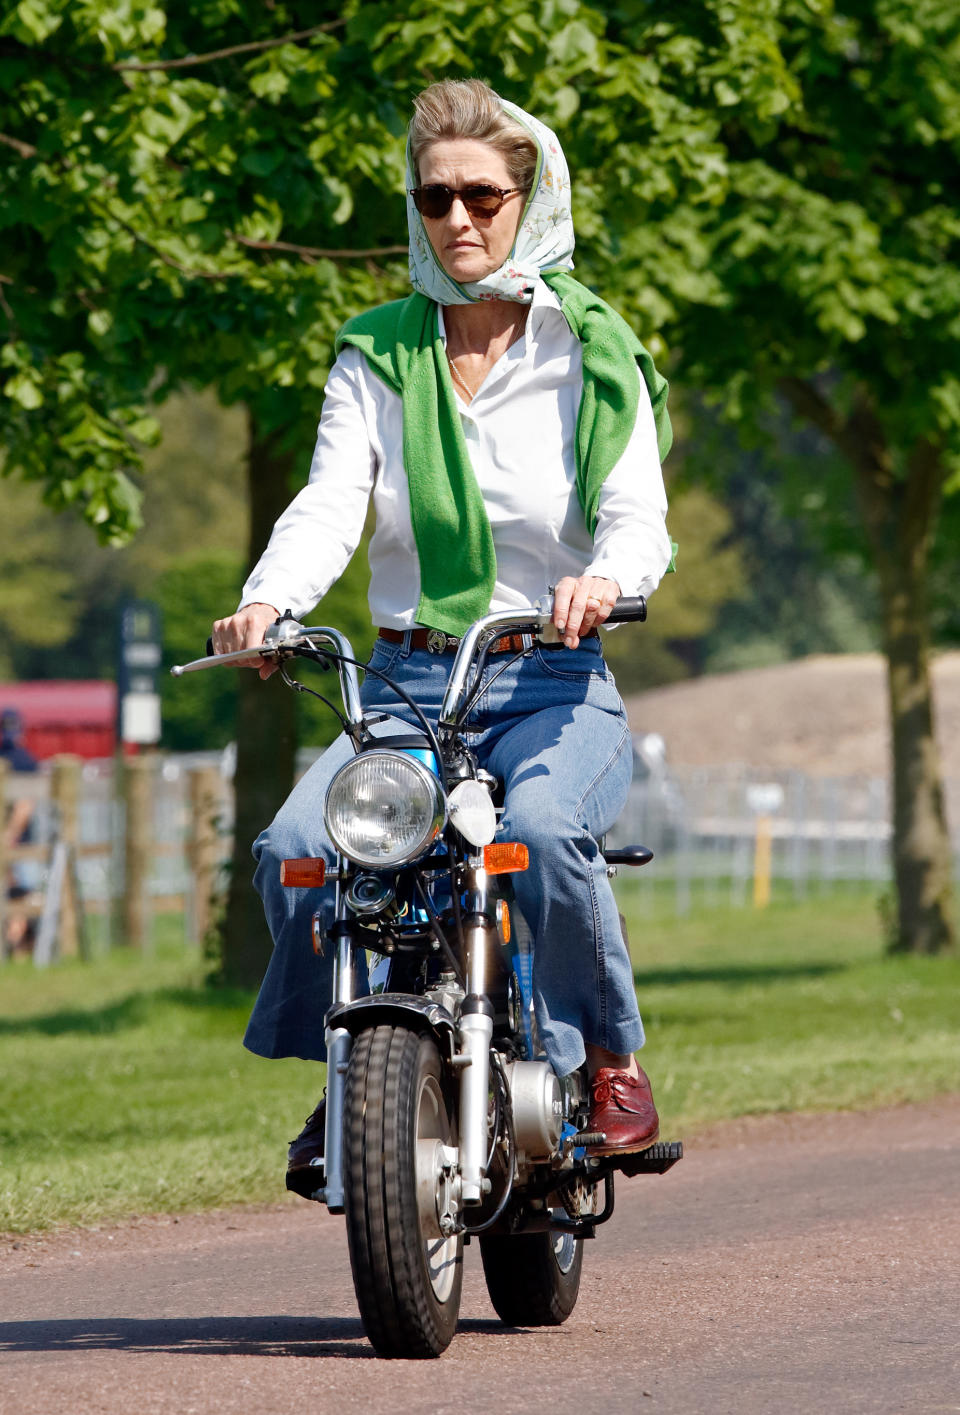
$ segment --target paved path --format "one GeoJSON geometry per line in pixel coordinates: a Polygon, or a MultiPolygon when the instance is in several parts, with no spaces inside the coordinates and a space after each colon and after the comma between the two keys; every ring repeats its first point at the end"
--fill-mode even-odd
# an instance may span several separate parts
{"type": "Polygon", "coordinates": [[[302,1203],[265,1211],[148,1219],[115,1229],[0,1242],[0,1410],[5,1415],[290,1415],[336,1412],[510,1415],[520,1411],[742,1415],[930,1415],[960,1411],[960,1101],[959,1097],[924,1106],[860,1115],[773,1117],[729,1125],[689,1145],[686,1159],[668,1175],[619,1184],[617,1216],[589,1247],[579,1306],[562,1329],[509,1331],[500,1326],[485,1296],[477,1251],[468,1249],[461,1327],[448,1353],[438,1362],[381,1362],[365,1342],[353,1299],[342,1222],[302,1203]]]}

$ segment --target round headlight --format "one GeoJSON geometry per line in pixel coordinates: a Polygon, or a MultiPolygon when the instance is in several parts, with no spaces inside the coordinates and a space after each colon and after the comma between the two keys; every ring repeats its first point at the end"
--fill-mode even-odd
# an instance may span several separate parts
{"type": "Polygon", "coordinates": [[[409,862],[427,850],[443,829],[446,817],[444,794],[436,776],[418,760],[406,754],[372,749],[357,756],[340,769],[330,784],[323,809],[328,833],[339,851],[357,863],[373,868],[384,868],[409,862]]]}

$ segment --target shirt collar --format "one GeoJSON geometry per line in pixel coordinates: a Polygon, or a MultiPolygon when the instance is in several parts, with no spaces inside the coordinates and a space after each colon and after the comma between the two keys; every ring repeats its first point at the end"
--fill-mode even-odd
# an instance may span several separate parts
{"type": "MultiPolygon", "coordinates": [[[[529,344],[535,343],[545,319],[548,325],[555,316],[565,323],[562,313],[559,298],[542,279],[535,282],[529,314],[523,336],[529,344]]],[[[444,308],[441,304],[438,308],[438,327],[441,340],[446,345],[446,335],[444,317],[444,308]]]]}

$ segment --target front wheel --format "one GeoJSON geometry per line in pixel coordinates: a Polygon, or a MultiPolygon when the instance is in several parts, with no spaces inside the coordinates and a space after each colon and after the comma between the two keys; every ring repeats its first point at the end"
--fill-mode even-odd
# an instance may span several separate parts
{"type": "Polygon", "coordinates": [[[509,1326],[535,1326],[560,1325],[569,1317],[578,1299],[583,1259],[583,1240],[565,1232],[547,1232],[516,1236],[498,1235],[482,1236],[479,1241],[487,1290],[493,1306],[502,1321],[509,1326]]]}
{"type": "Polygon", "coordinates": [[[455,1218],[456,1128],[444,1081],[439,1052],[433,1039],[400,1026],[379,1026],[362,1031],[353,1044],[347,1073],[344,1106],[344,1190],[349,1251],[359,1309],[368,1338],[382,1357],[436,1357],[448,1347],[457,1325],[462,1282],[462,1235],[451,1231],[455,1218]]]}

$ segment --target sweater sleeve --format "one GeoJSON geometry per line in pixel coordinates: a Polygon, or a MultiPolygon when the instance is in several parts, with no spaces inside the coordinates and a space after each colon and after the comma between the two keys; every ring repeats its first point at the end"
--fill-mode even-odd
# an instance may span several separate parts
{"type": "Polygon", "coordinates": [[[297,618],[312,610],[344,571],[361,538],[369,499],[377,469],[377,458],[368,429],[361,353],[346,347],[334,363],[326,385],[324,403],[308,481],[276,523],[266,549],[242,589],[241,605],[258,602],[274,605],[281,613],[289,608],[297,618]]]}
{"type": "Polygon", "coordinates": [[[639,371],[640,391],[636,422],[631,438],[621,457],[604,482],[599,499],[593,558],[583,573],[617,581],[622,595],[650,595],[656,588],[671,561],[671,545],[665,522],[667,503],[658,450],[655,422],[647,388],[639,371]]]}

